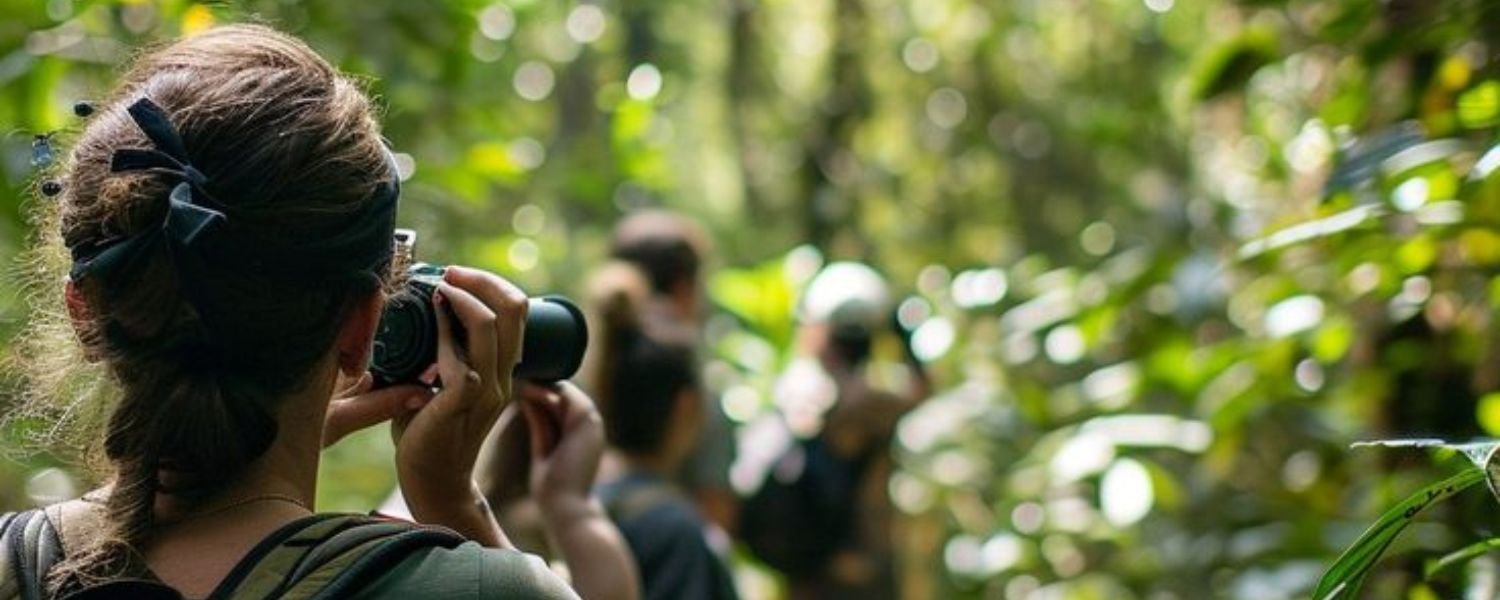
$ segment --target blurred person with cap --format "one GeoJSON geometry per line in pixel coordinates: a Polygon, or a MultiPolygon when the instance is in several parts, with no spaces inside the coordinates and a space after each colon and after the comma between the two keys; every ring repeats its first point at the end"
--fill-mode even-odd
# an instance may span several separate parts
{"type": "Polygon", "coordinates": [[[872,385],[868,372],[879,336],[892,328],[893,300],[886,280],[868,265],[852,262],[834,262],[824,267],[806,287],[798,308],[797,356],[774,386],[778,415],[753,424],[742,438],[736,472],[746,471],[755,489],[744,502],[738,532],[757,557],[786,574],[793,599],[846,597],[889,598],[896,595],[891,536],[892,507],[885,490],[891,466],[889,449],[898,419],[929,393],[926,373],[906,349],[911,386],[900,394],[872,385]]]}

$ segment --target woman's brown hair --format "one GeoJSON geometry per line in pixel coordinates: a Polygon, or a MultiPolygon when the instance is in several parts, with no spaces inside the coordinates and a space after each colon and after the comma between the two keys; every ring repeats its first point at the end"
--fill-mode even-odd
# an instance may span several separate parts
{"type": "MultiPolygon", "coordinates": [[[[367,279],[300,280],[278,276],[304,267],[294,262],[250,270],[218,268],[185,271],[165,244],[134,261],[127,279],[83,277],[75,282],[74,323],[82,355],[101,366],[108,390],[101,449],[112,484],[103,506],[107,524],[86,549],[70,548],[69,558],[51,576],[55,591],[140,566],[140,551],[151,539],[158,495],[190,507],[234,480],[275,441],[277,402],[307,385],[329,350],[350,308],[378,289],[367,279]]],[[[39,224],[44,227],[34,263],[45,271],[41,300],[56,300],[61,251],[99,246],[162,226],[176,181],[152,171],[119,171],[110,167],[119,150],[153,145],[126,109],[145,98],[159,106],[182,139],[187,160],[206,177],[194,190],[212,197],[236,230],[276,247],[338,236],[365,211],[394,177],[370,102],[361,89],[297,39],[258,25],[215,28],[145,54],[135,61],[112,96],[86,121],[59,173],[64,192],[39,224]]],[[[58,413],[59,384],[65,375],[39,371],[34,364],[30,414],[58,413]]],[[[66,349],[38,347],[57,338],[41,331],[26,343],[30,355],[77,356],[66,349]]],[[[43,306],[36,328],[57,330],[54,307],[43,306]]]]}

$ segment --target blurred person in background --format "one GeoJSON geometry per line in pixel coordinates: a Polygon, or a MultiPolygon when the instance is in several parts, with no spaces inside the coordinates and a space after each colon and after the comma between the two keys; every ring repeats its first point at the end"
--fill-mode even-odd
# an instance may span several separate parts
{"type": "Polygon", "coordinates": [[[0,595],[39,598],[82,592],[89,597],[301,597],[312,594],[390,598],[570,598],[575,592],[534,557],[515,551],[476,491],[470,472],[481,443],[502,410],[518,411],[548,433],[532,445],[531,485],[546,528],[573,564],[574,584],[585,597],[629,600],[638,588],[626,548],[590,493],[601,450],[602,427],[589,399],[570,385],[513,384],[510,374],[519,357],[527,296],[510,283],[485,271],[450,267],[432,299],[455,317],[438,320],[438,390],[416,384],[372,390],[367,365],[391,277],[399,180],[370,102],[361,89],[299,40],[261,26],[228,26],[209,30],[142,55],[84,125],[61,172],[61,196],[41,207],[36,286],[59,306],[41,304],[24,343],[30,370],[29,415],[100,414],[105,428],[95,439],[69,441],[101,448],[106,484],[80,499],[0,517],[0,595]],[[392,420],[397,478],[418,524],[364,516],[314,513],[321,450],[353,431],[392,420]],[[465,329],[462,348],[452,328],[465,329]]]}
{"type": "MultiPolygon", "coordinates": [[[[683,329],[679,336],[691,336],[698,345],[702,343],[701,326],[705,318],[704,265],[711,250],[709,239],[699,224],[684,215],[656,209],[638,211],[628,216],[615,227],[611,240],[610,253],[612,258],[634,264],[646,277],[651,291],[643,304],[643,315],[665,326],[683,329]]],[[[733,427],[715,396],[704,395],[701,432],[691,453],[677,477],[698,503],[705,514],[717,528],[732,534],[738,499],[729,481],[728,472],[734,457],[733,427]]]]}
{"type": "Polygon", "coordinates": [[[589,297],[594,317],[595,345],[587,377],[599,402],[615,468],[607,469],[598,490],[607,510],[624,535],[638,563],[645,599],[662,600],[674,598],[731,599],[737,596],[725,561],[709,545],[707,523],[674,478],[697,444],[702,426],[702,390],[698,381],[696,352],[697,340],[691,331],[649,317],[643,305],[649,298],[645,274],[626,262],[608,264],[593,279],[589,297]]]}
{"type": "Polygon", "coordinates": [[[875,346],[894,325],[889,288],[881,275],[863,263],[835,262],[822,269],[804,291],[798,312],[797,355],[775,385],[776,415],[749,425],[741,440],[740,454],[760,484],[743,502],[738,532],[755,555],[787,576],[792,598],[892,598],[897,595],[892,548],[892,506],[887,493],[892,438],[899,418],[930,394],[926,372],[912,354],[904,333],[901,337],[906,368],[904,391],[892,392],[874,384],[869,369],[875,346]]]}
{"type": "MultiPolygon", "coordinates": [[[[618,223],[611,234],[609,258],[635,267],[645,279],[645,295],[637,304],[640,316],[658,331],[671,330],[673,338],[693,342],[695,352],[701,343],[705,304],[703,266],[711,246],[707,235],[695,221],[681,214],[659,209],[633,211],[618,223]]],[[[682,486],[708,519],[710,539],[718,552],[727,551],[730,530],[735,522],[737,497],[727,478],[734,451],[733,430],[715,397],[699,394],[703,406],[694,412],[702,420],[692,449],[671,478],[682,486]]],[[[545,553],[546,541],[535,506],[527,500],[527,428],[521,423],[511,424],[507,423],[491,437],[481,455],[475,477],[500,521],[523,548],[545,553]]],[[[591,369],[579,374],[584,387],[591,390],[596,383],[589,379],[591,369]]],[[[588,363],[593,363],[600,347],[596,343],[590,347],[588,363]]]]}

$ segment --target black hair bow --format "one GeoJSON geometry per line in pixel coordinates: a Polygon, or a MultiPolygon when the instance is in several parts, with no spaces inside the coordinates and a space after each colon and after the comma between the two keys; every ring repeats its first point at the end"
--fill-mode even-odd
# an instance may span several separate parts
{"type": "Polygon", "coordinates": [[[128,113],[155,147],[117,149],[111,160],[111,172],[142,171],[169,177],[178,182],[169,195],[169,206],[161,225],[130,236],[78,247],[73,250],[74,265],[70,276],[75,280],[87,274],[96,274],[111,279],[131,270],[131,266],[157,244],[166,242],[173,251],[193,249],[226,225],[228,219],[223,212],[200,204],[198,199],[211,199],[205,188],[207,177],[189,162],[184,143],[163,109],[147,98],[142,98],[128,108],[128,113]]]}

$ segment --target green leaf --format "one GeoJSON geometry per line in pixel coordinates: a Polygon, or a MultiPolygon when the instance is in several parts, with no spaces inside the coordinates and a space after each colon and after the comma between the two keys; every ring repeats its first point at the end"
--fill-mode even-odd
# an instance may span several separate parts
{"type": "Polygon", "coordinates": [[[1500,547],[1500,538],[1490,538],[1470,545],[1446,555],[1436,560],[1429,561],[1424,569],[1424,578],[1430,580],[1441,573],[1454,567],[1462,565],[1484,554],[1500,547]]]}
{"type": "Polygon", "coordinates": [[[1460,95],[1457,100],[1457,111],[1459,120],[1466,128],[1475,129],[1493,127],[1500,124],[1500,81],[1490,80],[1478,85],[1460,95]]]}
{"type": "Polygon", "coordinates": [[[1481,398],[1476,409],[1478,423],[1489,435],[1500,435],[1500,393],[1488,393],[1481,398]]]}
{"type": "Polygon", "coordinates": [[[1339,316],[1335,316],[1327,319],[1312,338],[1311,349],[1313,354],[1319,361],[1330,364],[1342,359],[1347,354],[1355,336],[1355,326],[1346,318],[1339,316]]]}
{"type": "Polygon", "coordinates": [[[1196,65],[1191,76],[1192,97],[1196,100],[1208,100],[1240,88],[1260,69],[1277,59],[1277,40],[1271,31],[1257,29],[1249,31],[1211,50],[1196,65]]]}
{"type": "Polygon", "coordinates": [[[787,348],[791,339],[793,326],[793,312],[797,291],[787,279],[784,273],[784,262],[780,259],[774,259],[758,266],[746,269],[724,269],[711,276],[708,285],[708,292],[716,304],[740,317],[758,334],[773,342],[777,348],[787,348]]]}
{"type": "Polygon", "coordinates": [[[1427,507],[1444,500],[1486,479],[1486,472],[1478,469],[1468,469],[1456,475],[1422,489],[1408,497],[1387,511],[1352,544],[1327,571],[1320,581],[1312,597],[1319,600],[1334,600],[1356,597],[1364,578],[1399,534],[1427,507]]]}

